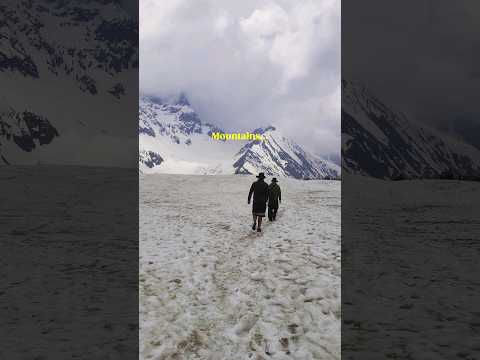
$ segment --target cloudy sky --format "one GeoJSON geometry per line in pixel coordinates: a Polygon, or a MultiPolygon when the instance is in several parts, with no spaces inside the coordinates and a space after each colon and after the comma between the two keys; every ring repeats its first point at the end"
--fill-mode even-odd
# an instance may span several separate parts
{"type": "Polygon", "coordinates": [[[229,131],[247,131],[262,126],[273,124],[307,148],[321,154],[340,153],[340,0],[225,0],[221,1],[209,0],[140,0],[140,91],[145,94],[163,96],[185,92],[204,121],[213,123],[229,131]]]}

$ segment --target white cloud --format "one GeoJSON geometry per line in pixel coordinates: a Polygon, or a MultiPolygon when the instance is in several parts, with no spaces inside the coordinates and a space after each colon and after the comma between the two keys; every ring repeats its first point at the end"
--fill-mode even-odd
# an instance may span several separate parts
{"type": "Polygon", "coordinates": [[[215,123],[227,130],[250,130],[257,127],[273,124],[282,129],[305,146],[322,153],[340,152],[340,0],[297,1],[293,0],[260,0],[228,1],[198,0],[194,2],[183,0],[140,0],[140,91],[148,94],[165,95],[185,91],[204,120],[215,123]]]}

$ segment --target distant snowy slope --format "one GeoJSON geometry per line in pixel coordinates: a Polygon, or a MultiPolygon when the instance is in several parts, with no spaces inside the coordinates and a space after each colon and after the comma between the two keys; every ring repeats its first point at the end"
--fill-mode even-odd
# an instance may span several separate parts
{"type": "Polygon", "coordinates": [[[406,118],[403,114],[395,112],[370,93],[365,87],[357,85],[347,80],[342,80],[342,167],[345,172],[388,179],[405,178],[431,178],[446,177],[469,178],[480,177],[480,152],[472,146],[455,140],[444,135],[417,122],[415,123],[406,118]]]}
{"type": "Polygon", "coordinates": [[[235,142],[217,141],[212,140],[210,134],[221,130],[210,124],[201,122],[200,118],[193,109],[184,95],[168,99],[152,98],[144,96],[140,98],[139,119],[139,148],[140,154],[151,153],[164,159],[161,163],[151,166],[144,161],[145,157],[140,156],[140,169],[147,173],[207,174],[230,173],[231,164],[230,160],[238,149],[239,143],[235,142]]]}
{"type": "Polygon", "coordinates": [[[305,151],[298,145],[289,139],[281,135],[275,127],[270,126],[264,129],[260,128],[253,131],[255,133],[261,133],[264,137],[264,141],[253,141],[246,144],[236,155],[234,165],[235,173],[245,174],[252,174],[260,172],[264,172],[269,175],[278,175],[303,179],[336,178],[340,175],[340,167],[305,151]]]}
{"type": "Polygon", "coordinates": [[[305,151],[301,147],[282,135],[273,126],[265,129],[256,129],[251,133],[264,134],[265,141],[231,141],[213,140],[211,136],[212,132],[225,132],[214,125],[202,122],[185,95],[182,95],[165,99],[142,96],[140,100],[139,117],[139,135],[140,169],[146,173],[209,174],[240,174],[257,173],[262,171],[269,175],[314,179],[331,178],[338,178],[340,171],[340,167],[305,151]],[[152,161],[152,156],[155,160],[161,157],[162,161],[152,161]]]}

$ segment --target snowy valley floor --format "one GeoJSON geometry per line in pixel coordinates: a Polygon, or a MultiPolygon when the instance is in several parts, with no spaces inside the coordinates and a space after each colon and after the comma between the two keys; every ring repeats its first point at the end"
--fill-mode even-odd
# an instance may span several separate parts
{"type": "Polygon", "coordinates": [[[480,247],[480,182],[436,180],[419,180],[390,182],[360,177],[343,176],[342,183],[342,285],[342,359],[433,359],[438,360],[461,359],[475,360],[480,358],[480,284],[478,280],[480,247]]]}
{"type": "Polygon", "coordinates": [[[259,359],[340,359],[340,181],[313,181],[281,180],[283,200],[275,224],[265,221],[262,234],[251,231],[251,205],[247,205],[247,195],[253,176],[140,175],[140,359],[210,359],[214,360],[259,359]]]}
{"type": "Polygon", "coordinates": [[[0,290],[0,313],[2,329],[0,359],[110,359],[113,353],[116,359],[132,358],[137,355],[138,332],[137,327],[138,315],[136,308],[138,303],[137,288],[138,270],[136,260],[138,252],[137,191],[131,186],[137,184],[138,169],[124,169],[41,165],[37,166],[0,166],[0,231],[0,272],[2,279],[0,290]]]}

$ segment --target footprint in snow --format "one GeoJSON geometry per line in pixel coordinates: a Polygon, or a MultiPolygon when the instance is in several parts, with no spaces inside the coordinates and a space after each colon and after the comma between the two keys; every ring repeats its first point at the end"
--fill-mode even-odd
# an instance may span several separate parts
{"type": "Polygon", "coordinates": [[[253,281],[259,281],[263,280],[263,276],[258,272],[255,272],[251,274],[250,277],[253,281]]]}
{"type": "Polygon", "coordinates": [[[295,334],[297,333],[297,329],[299,325],[298,325],[294,323],[289,325],[288,324],[288,329],[291,334],[295,334]]]}
{"type": "Polygon", "coordinates": [[[247,314],[240,319],[239,323],[235,326],[234,331],[235,334],[239,336],[243,335],[249,332],[256,323],[258,319],[258,316],[254,314],[247,314]]]}

